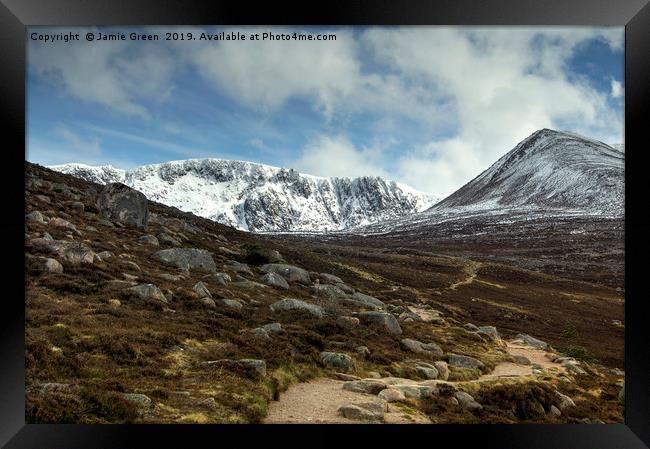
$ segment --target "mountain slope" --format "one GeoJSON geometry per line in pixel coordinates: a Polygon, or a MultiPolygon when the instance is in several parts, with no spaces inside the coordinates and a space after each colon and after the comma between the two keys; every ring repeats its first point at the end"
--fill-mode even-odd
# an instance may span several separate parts
{"type": "Polygon", "coordinates": [[[542,129],[528,137],[477,177],[433,207],[432,211],[444,210],[452,208],[466,208],[488,209],[518,206],[537,206],[554,208],[575,209],[587,212],[608,215],[622,214],[624,201],[624,153],[603,143],[574,134],[542,129]]]}
{"type": "Polygon", "coordinates": [[[49,167],[55,170],[97,183],[122,182],[143,192],[150,199],[242,230],[280,232],[304,231],[311,232],[340,230],[395,218],[423,210],[439,201],[443,196],[423,193],[404,185],[377,177],[343,178],[324,178],[301,174],[295,171],[247,162],[214,159],[176,161],[139,167],[129,171],[119,170],[109,166],[93,167],[80,164],[71,164],[49,167]]]}

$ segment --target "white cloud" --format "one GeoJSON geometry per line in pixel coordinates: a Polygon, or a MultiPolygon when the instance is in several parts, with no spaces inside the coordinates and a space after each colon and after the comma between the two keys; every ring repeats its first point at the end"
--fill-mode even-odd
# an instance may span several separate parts
{"type": "Polygon", "coordinates": [[[248,142],[249,145],[260,150],[265,150],[269,148],[266,145],[263,140],[256,138],[252,139],[248,142]]]}
{"type": "Polygon", "coordinates": [[[621,98],[623,95],[623,87],[622,83],[612,78],[611,83],[611,96],[614,98],[621,98]]]}
{"type": "MultiPolygon", "coordinates": [[[[28,53],[30,67],[35,73],[60,87],[67,94],[80,100],[105,106],[120,114],[148,119],[152,116],[151,111],[143,104],[142,99],[158,101],[167,97],[171,90],[171,76],[174,66],[173,60],[167,52],[152,44],[138,42],[138,45],[129,45],[129,41],[84,42],[58,42],[45,44],[30,41],[28,53]]],[[[75,29],[83,36],[87,32],[97,32],[97,29],[75,29]]]]}
{"type": "Polygon", "coordinates": [[[381,165],[382,161],[382,156],[380,152],[372,148],[357,149],[348,139],[342,136],[331,136],[321,135],[309,142],[303,152],[301,158],[293,164],[301,172],[318,176],[349,177],[354,177],[372,175],[390,178],[389,174],[385,172],[381,165]]]}
{"type": "Polygon", "coordinates": [[[68,147],[78,153],[80,157],[95,156],[102,154],[102,151],[99,139],[96,137],[90,140],[83,140],[80,136],[64,126],[60,126],[54,131],[58,136],[62,138],[68,147]]]}

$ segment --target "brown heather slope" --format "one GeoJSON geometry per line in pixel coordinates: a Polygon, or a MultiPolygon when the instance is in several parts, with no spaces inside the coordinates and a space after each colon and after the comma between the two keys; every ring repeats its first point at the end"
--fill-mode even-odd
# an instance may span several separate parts
{"type": "Polygon", "coordinates": [[[101,187],[26,162],[26,213],[40,211],[50,222],[26,221],[26,373],[28,422],[180,422],[211,423],[262,422],[270,403],[292,384],[318,377],[330,377],[342,369],[322,364],[320,351],[348,354],[353,364],[348,374],[363,377],[400,377],[423,383],[422,364],[450,360],[450,353],[471,356],[484,363],[479,369],[449,367],[452,386],[422,397],[407,397],[398,405],[407,415],[416,413],[436,422],[582,422],[586,419],[621,423],[623,406],[618,397],[620,376],[594,360],[611,367],[622,366],[623,332],[612,320],[623,322],[623,298],[613,288],[536,273],[492,262],[478,263],[432,250],[396,248],[360,239],[348,241],[248,234],[150,201],[153,218],[146,230],[107,222],[99,217],[96,202],[101,187]],[[239,282],[236,276],[261,284],[260,266],[275,257],[271,251],[278,251],[287,263],[309,270],[312,280],[324,273],[339,276],[347,287],[384,301],[387,310],[400,319],[401,336],[365,323],[343,327],[336,319],[363,311],[362,306],[317,296],[313,286],[290,281],[288,290],[239,282]],[[582,374],[548,370],[519,379],[472,382],[512,358],[501,341],[463,328],[465,322],[497,326],[504,337],[526,332],[579,359],[582,374]],[[210,250],[219,271],[229,274],[233,281],[223,284],[204,281],[216,303],[213,308],[203,303],[193,289],[204,273],[183,272],[165,265],[152,256],[158,250],[177,246],[210,250]],[[111,251],[112,257],[76,265],[44,251],[37,241],[48,233],[54,240],[82,242],[96,253],[111,251]],[[301,311],[273,312],[268,306],[288,296],[322,306],[328,313],[320,318],[301,311]],[[158,286],[170,302],[139,298],[124,288],[110,288],[117,280],[158,286]],[[266,362],[266,375],[259,375],[236,363],[219,363],[207,368],[202,361],[256,359],[266,362]],[[410,352],[400,341],[406,338],[437,344],[444,354],[410,352]],[[474,411],[458,406],[451,397],[456,388],[470,393],[483,407],[474,411]],[[141,235],[168,232],[180,243],[140,244],[141,235]],[[281,323],[282,330],[265,339],[250,330],[271,323],[281,323]],[[555,416],[550,406],[562,406],[556,389],[572,397],[576,404],[555,416]],[[44,257],[57,258],[62,265],[62,273],[43,270],[44,257]],[[54,216],[73,224],[79,233],[52,224],[54,216]],[[249,264],[250,273],[235,273],[231,261],[249,264]],[[223,298],[240,300],[242,307],[237,310],[218,301],[223,298]],[[429,322],[414,318],[408,309],[436,318],[429,322]]]}

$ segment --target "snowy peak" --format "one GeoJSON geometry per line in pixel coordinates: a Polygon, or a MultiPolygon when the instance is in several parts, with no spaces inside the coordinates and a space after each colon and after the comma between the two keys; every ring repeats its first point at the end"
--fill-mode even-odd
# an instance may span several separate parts
{"type": "Polygon", "coordinates": [[[144,166],[127,171],[115,169],[109,166],[95,167],[78,164],[50,167],[55,170],[98,183],[122,182],[144,193],[149,199],[244,230],[276,232],[316,232],[340,230],[399,217],[421,211],[435,204],[442,196],[423,193],[404,185],[377,177],[343,178],[326,178],[302,174],[294,170],[242,161],[214,159],[191,159],[144,166]]]}
{"type": "Polygon", "coordinates": [[[111,165],[99,166],[93,166],[76,163],[71,163],[69,164],[57,165],[49,167],[50,169],[75,176],[86,181],[102,184],[106,184],[114,182],[125,182],[126,172],[125,170],[115,168],[111,165]]]}
{"type": "Polygon", "coordinates": [[[433,207],[430,212],[454,209],[491,209],[516,206],[536,206],[579,210],[589,213],[622,215],[624,202],[624,153],[601,142],[571,133],[542,129],[529,136],[477,177],[433,207]]]}

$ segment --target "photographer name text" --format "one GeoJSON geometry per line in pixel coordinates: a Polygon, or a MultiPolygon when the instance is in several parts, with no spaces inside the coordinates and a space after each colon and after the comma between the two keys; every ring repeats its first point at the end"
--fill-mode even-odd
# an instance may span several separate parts
{"type": "Polygon", "coordinates": [[[217,42],[228,41],[336,41],[336,34],[300,33],[296,32],[290,33],[263,32],[259,33],[245,33],[238,31],[212,33],[202,32],[198,33],[186,32],[140,33],[136,32],[126,33],[117,32],[109,33],[98,31],[97,32],[77,33],[73,32],[59,33],[42,33],[34,32],[29,35],[31,40],[46,43],[64,43],[85,40],[89,42],[94,41],[170,41],[213,41],[217,42]]]}

